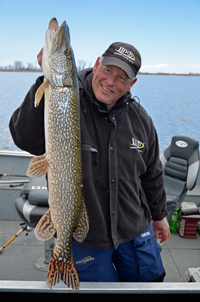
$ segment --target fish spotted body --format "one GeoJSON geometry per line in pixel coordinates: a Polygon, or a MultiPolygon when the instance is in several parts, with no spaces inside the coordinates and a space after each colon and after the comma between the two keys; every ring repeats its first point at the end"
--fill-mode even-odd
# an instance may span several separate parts
{"type": "Polygon", "coordinates": [[[57,232],[57,240],[52,259],[49,264],[49,268],[47,278],[47,286],[52,287],[62,279],[69,286],[75,289],[79,290],[79,281],[77,272],[73,257],[71,245],[73,236],[79,243],[84,240],[88,232],[89,226],[86,208],[84,202],[82,188],[82,169],[80,143],[79,107],[78,83],[75,62],[72,49],[70,45],[69,30],[65,20],[59,28],[57,21],[54,17],[49,23],[49,27],[46,32],[45,45],[43,51],[42,68],[44,73],[45,79],[44,83],[39,87],[35,97],[35,106],[39,105],[42,96],[45,90],[45,135],[46,155],[39,156],[32,159],[26,174],[31,177],[39,177],[43,175],[48,171],[49,204],[50,208],[46,214],[41,219],[37,225],[35,231],[36,237],[41,240],[48,240],[57,232]]]}

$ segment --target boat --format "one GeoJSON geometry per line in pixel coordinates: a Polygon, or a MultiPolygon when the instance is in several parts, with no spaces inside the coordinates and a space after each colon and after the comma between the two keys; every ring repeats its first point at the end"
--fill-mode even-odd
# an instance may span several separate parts
{"type": "MultiPolygon", "coordinates": [[[[23,222],[16,209],[14,201],[19,197],[30,180],[26,175],[27,168],[33,155],[23,151],[18,151],[0,150],[0,247],[5,247],[0,250],[0,292],[13,292],[46,293],[50,291],[53,293],[78,293],[67,287],[62,281],[51,290],[46,286],[46,277],[48,264],[48,260],[53,250],[55,243],[55,238],[45,246],[43,242],[36,240],[32,227],[24,227],[23,222]],[[20,236],[14,236],[21,231],[20,236]]],[[[198,282],[189,282],[186,272],[189,268],[196,268],[200,267],[200,236],[197,232],[197,239],[189,239],[180,237],[179,232],[172,233],[162,246],[161,256],[163,261],[166,272],[166,276],[163,283],[112,283],[80,282],[80,288],[79,293],[155,293],[200,293],[200,287],[198,282]]],[[[188,191],[183,202],[193,202],[200,208],[200,173],[199,171],[195,187],[190,191],[188,191]]]]}

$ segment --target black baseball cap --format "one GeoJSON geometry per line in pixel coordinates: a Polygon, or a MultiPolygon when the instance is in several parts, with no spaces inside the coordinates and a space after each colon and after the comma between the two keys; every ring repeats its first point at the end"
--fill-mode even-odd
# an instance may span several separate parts
{"type": "Polygon", "coordinates": [[[116,42],[112,44],[111,44],[107,50],[103,53],[102,58],[103,56],[102,65],[113,65],[118,67],[125,71],[125,72],[131,80],[136,76],[141,66],[141,58],[140,54],[137,49],[133,46],[129,44],[121,42],[116,42]]]}

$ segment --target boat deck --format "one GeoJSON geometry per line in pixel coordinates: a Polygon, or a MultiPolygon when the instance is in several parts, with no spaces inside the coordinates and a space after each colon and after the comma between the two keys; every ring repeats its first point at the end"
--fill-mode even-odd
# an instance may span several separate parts
{"type": "MultiPolygon", "coordinates": [[[[36,281],[45,281],[47,272],[38,270],[34,266],[34,261],[41,257],[44,257],[45,250],[44,249],[44,243],[36,239],[33,230],[26,235],[26,231],[25,231],[7,246],[0,255],[0,280],[36,281]]],[[[189,239],[181,238],[178,233],[171,233],[171,237],[167,239],[162,247],[162,251],[161,254],[166,272],[166,276],[164,282],[188,282],[185,273],[188,268],[200,267],[200,235],[197,233],[198,239],[189,239]]],[[[19,225],[20,221],[8,221],[0,220],[0,247],[6,244],[19,230],[22,227],[19,225]]]]}
{"type": "MultiPolygon", "coordinates": [[[[171,235],[162,246],[162,250],[161,254],[166,272],[166,276],[163,283],[108,283],[81,282],[79,292],[86,293],[168,293],[200,293],[200,287],[198,282],[188,282],[185,273],[188,268],[200,267],[200,234],[197,239],[189,239],[181,238],[178,233],[171,233],[171,235]]],[[[45,255],[44,243],[36,239],[33,230],[26,235],[26,230],[7,246],[0,255],[0,292],[36,292],[45,293],[50,291],[46,284],[46,279],[47,271],[43,271],[39,270],[34,266],[34,262],[45,255]]],[[[21,228],[20,221],[13,202],[20,194],[28,179],[25,175],[31,156],[23,152],[6,152],[0,151],[1,174],[5,173],[12,176],[1,177],[0,182],[0,248],[6,244],[21,228]]],[[[200,172],[196,186],[193,190],[187,193],[184,201],[195,202],[198,207],[200,206],[200,172]]],[[[66,293],[70,291],[62,281],[53,288],[52,292],[62,292],[66,293]]]]}

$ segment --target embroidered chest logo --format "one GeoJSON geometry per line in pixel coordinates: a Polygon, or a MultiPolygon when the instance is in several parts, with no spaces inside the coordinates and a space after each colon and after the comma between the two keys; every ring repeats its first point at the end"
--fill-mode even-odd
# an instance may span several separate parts
{"type": "Polygon", "coordinates": [[[132,149],[136,149],[140,152],[144,151],[142,149],[144,148],[144,144],[146,143],[143,143],[138,140],[134,138],[132,138],[132,143],[130,145],[131,150],[132,149]]]}

